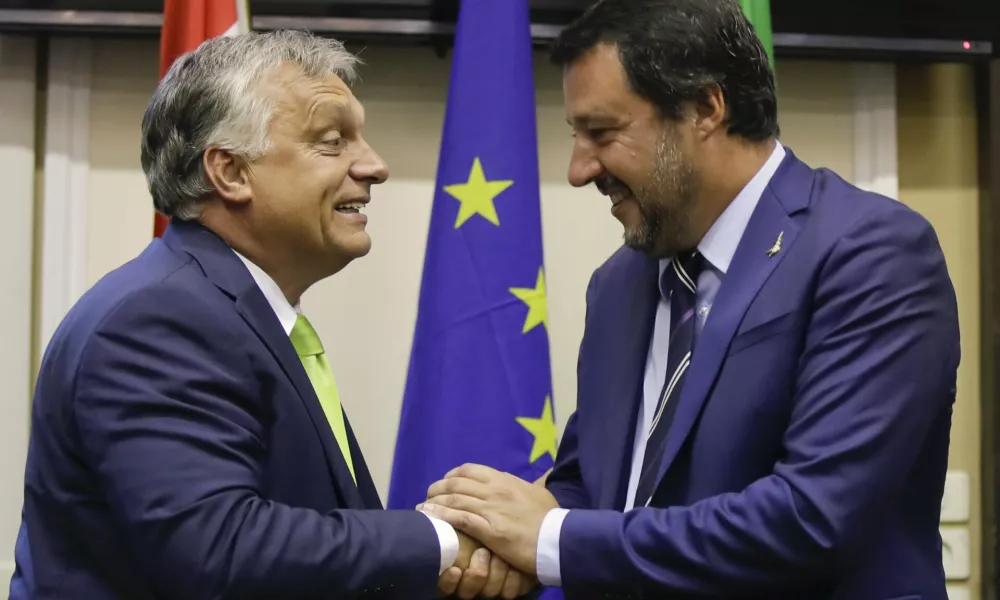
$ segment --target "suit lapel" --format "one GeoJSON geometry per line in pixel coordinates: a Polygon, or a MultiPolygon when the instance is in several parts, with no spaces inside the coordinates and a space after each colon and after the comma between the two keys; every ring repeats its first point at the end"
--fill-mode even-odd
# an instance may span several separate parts
{"type": "MultiPolygon", "coordinates": [[[[337,486],[343,505],[349,508],[364,508],[365,503],[352,477],[313,388],[299,359],[272,308],[241,261],[222,239],[199,223],[175,220],[168,227],[163,237],[164,243],[176,252],[187,254],[196,260],[209,280],[235,300],[235,308],[269,350],[298,393],[298,399],[302,402],[323,445],[330,474],[337,486]]],[[[359,450],[353,455],[356,463],[364,463],[359,450]]]]}
{"type": "Polygon", "coordinates": [[[349,447],[353,460],[354,469],[357,480],[357,485],[363,504],[363,508],[370,509],[382,509],[384,508],[367,466],[363,459],[360,447],[346,414],[345,415],[345,422],[348,438],[349,447]]]}
{"type": "Polygon", "coordinates": [[[699,338],[666,442],[657,482],[661,481],[690,433],[715,381],[732,339],[744,315],[766,280],[777,266],[788,254],[799,230],[768,186],[762,195],[742,237],[713,304],[712,311],[699,338]],[[768,252],[775,244],[781,234],[781,250],[771,256],[768,252]]]}
{"type": "Polygon", "coordinates": [[[621,276],[621,281],[605,282],[602,288],[612,290],[609,300],[609,318],[602,321],[607,328],[595,341],[606,345],[598,354],[602,359],[593,369],[594,376],[588,382],[605,402],[602,417],[603,433],[601,441],[601,452],[604,458],[598,507],[602,509],[621,509],[624,503],[638,411],[642,398],[644,373],[659,295],[657,284],[658,262],[636,253],[621,276]]]}
{"type": "Polygon", "coordinates": [[[263,341],[295,388],[308,414],[324,448],[330,472],[336,482],[340,494],[347,508],[364,508],[364,503],[359,492],[313,387],[299,359],[267,300],[256,286],[252,286],[236,300],[236,307],[241,315],[263,341]]]}

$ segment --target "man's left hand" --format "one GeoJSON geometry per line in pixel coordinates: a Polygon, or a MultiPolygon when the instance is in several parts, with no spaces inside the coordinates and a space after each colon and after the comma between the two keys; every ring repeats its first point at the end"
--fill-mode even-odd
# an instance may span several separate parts
{"type": "Polygon", "coordinates": [[[541,485],[536,485],[509,474],[482,465],[466,464],[453,470],[429,488],[427,501],[418,508],[434,515],[481,542],[515,569],[527,574],[536,574],[536,555],[539,533],[543,519],[550,510],[558,507],[557,500],[541,485]]]}

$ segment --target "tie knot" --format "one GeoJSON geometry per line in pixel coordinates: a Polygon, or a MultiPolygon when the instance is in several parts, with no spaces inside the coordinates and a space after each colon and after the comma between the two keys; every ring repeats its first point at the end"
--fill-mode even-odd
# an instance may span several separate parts
{"type": "Polygon", "coordinates": [[[296,322],[289,336],[291,342],[297,353],[300,357],[321,355],[325,352],[319,337],[312,325],[305,316],[300,314],[297,318],[296,322]]]}
{"type": "Polygon", "coordinates": [[[697,291],[697,282],[704,265],[704,259],[700,252],[696,249],[679,253],[670,261],[670,265],[665,269],[661,281],[661,292],[664,297],[669,297],[672,292],[695,295],[697,291]]]}

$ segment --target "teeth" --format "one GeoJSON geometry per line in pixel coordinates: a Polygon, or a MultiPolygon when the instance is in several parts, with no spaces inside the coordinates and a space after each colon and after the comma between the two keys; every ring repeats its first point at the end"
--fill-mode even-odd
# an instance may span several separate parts
{"type": "Polygon", "coordinates": [[[336,210],[341,212],[356,213],[360,212],[365,208],[365,204],[361,202],[355,202],[342,205],[337,207],[336,210]]]}

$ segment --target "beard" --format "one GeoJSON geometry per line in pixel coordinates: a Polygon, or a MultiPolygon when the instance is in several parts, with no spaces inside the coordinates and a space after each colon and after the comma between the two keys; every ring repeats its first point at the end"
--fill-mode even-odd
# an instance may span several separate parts
{"type": "Polygon", "coordinates": [[[649,181],[641,187],[633,190],[641,220],[638,226],[624,229],[623,240],[626,245],[657,259],[672,257],[681,251],[687,250],[691,242],[688,237],[697,188],[697,181],[694,168],[681,149],[679,143],[679,135],[673,135],[669,130],[664,132],[658,145],[649,181]]]}

